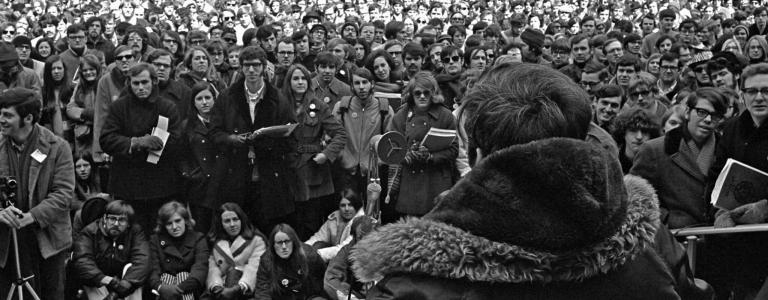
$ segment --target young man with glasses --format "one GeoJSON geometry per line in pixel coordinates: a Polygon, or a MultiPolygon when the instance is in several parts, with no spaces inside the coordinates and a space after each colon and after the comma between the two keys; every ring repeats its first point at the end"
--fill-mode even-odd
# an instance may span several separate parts
{"type": "Polygon", "coordinates": [[[100,61],[104,61],[104,54],[97,50],[89,49],[86,48],[86,42],[87,38],[86,33],[86,28],[80,24],[72,24],[67,29],[67,34],[68,48],[63,52],[60,55],[66,71],[65,78],[68,81],[72,81],[75,77],[76,72],[79,68],[80,62],[80,58],[86,54],[93,54],[100,58],[100,61]]]}
{"type": "Polygon", "coordinates": [[[227,161],[228,177],[222,184],[223,193],[220,198],[240,204],[253,220],[258,220],[260,229],[264,230],[284,221],[290,221],[295,209],[294,200],[303,197],[297,193],[299,181],[296,172],[296,140],[292,137],[274,137],[261,134],[259,130],[266,127],[296,123],[295,114],[292,103],[280,98],[280,92],[265,78],[266,54],[260,47],[249,46],[242,49],[239,59],[243,76],[222,92],[215,101],[211,118],[211,130],[209,135],[217,145],[223,148],[227,161]]]}
{"type": "Polygon", "coordinates": [[[625,108],[639,107],[644,110],[649,114],[653,115],[657,118],[661,119],[667,111],[668,109],[664,104],[659,101],[655,82],[649,79],[642,77],[636,79],[631,81],[627,93],[628,97],[626,103],[625,108]]]}
{"type": "Polygon", "coordinates": [[[186,86],[170,77],[174,72],[174,67],[176,62],[173,61],[173,57],[171,53],[164,49],[156,49],[149,53],[147,60],[150,64],[154,66],[158,80],[157,84],[160,96],[170,100],[175,103],[182,120],[186,120],[188,112],[191,108],[187,102],[190,98],[190,89],[186,86]]]}
{"type": "Polygon", "coordinates": [[[77,281],[82,283],[85,293],[89,299],[114,299],[108,296],[130,299],[125,297],[141,297],[143,285],[151,270],[150,259],[150,247],[143,229],[132,221],[135,215],[134,208],[129,204],[121,200],[115,200],[106,204],[104,215],[96,221],[87,225],[81,232],[74,244],[74,252],[72,262],[78,276],[77,281]]]}
{"type": "Polygon", "coordinates": [[[435,76],[444,98],[443,104],[451,110],[455,109],[455,105],[460,104],[461,94],[462,96],[460,79],[463,72],[464,61],[463,59],[464,53],[458,46],[450,45],[443,48],[441,52],[441,58],[443,65],[443,73],[435,76]]]}
{"type": "MultiPolygon", "coordinates": [[[[740,86],[741,98],[746,108],[743,113],[726,121],[723,127],[722,134],[715,151],[715,159],[709,172],[710,176],[708,183],[713,186],[717,177],[729,159],[733,159],[765,172],[768,171],[768,137],[768,127],[766,123],[768,116],[768,63],[758,63],[746,67],[742,73],[743,82],[740,86]]],[[[762,242],[768,235],[764,233],[748,233],[732,237],[715,240],[718,253],[728,255],[718,256],[727,258],[723,263],[712,267],[715,271],[735,279],[727,283],[742,287],[756,294],[767,276],[768,264],[759,254],[768,252],[768,245],[762,242]]],[[[768,203],[765,199],[768,195],[761,189],[753,195],[756,201],[731,210],[721,209],[715,214],[715,227],[730,227],[743,224],[759,224],[768,222],[768,203]]]]}
{"type": "MultiPolygon", "coordinates": [[[[18,237],[19,263],[23,277],[34,275],[29,282],[42,299],[60,299],[64,291],[65,271],[65,263],[72,241],[70,215],[70,203],[74,196],[75,178],[71,150],[68,142],[38,124],[41,107],[40,93],[26,88],[15,87],[0,93],[0,153],[4,159],[0,160],[3,178],[12,177],[17,180],[18,188],[14,206],[6,207],[5,202],[0,212],[0,292],[7,296],[13,280],[17,279],[15,258],[11,241],[11,229],[17,230],[18,237]]],[[[7,47],[0,47],[1,52],[9,51],[7,47]]],[[[32,298],[25,290],[24,298],[32,298]]]]}
{"type": "Polygon", "coordinates": [[[44,67],[46,65],[42,62],[31,58],[32,46],[31,41],[28,37],[24,36],[16,36],[12,41],[18,55],[20,64],[24,67],[33,70],[37,74],[41,84],[43,80],[44,67]]]}
{"type": "Polygon", "coordinates": [[[674,99],[677,94],[683,87],[683,85],[679,83],[680,64],[680,60],[675,53],[668,52],[663,55],[660,60],[660,69],[659,78],[657,82],[657,86],[660,95],[665,96],[670,101],[674,99]]]}
{"type": "Polygon", "coordinates": [[[661,208],[661,220],[672,229],[682,228],[698,224],[710,223],[710,206],[706,192],[710,166],[714,163],[716,145],[719,139],[717,129],[727,110],[729,101],[728,97],[720,88],[704,87],[692,92],[684,103],[686,108],[682,117],[683,122],[680,126],[669,131],[663,136],[644,143],[636,155],[630,173],[644,178],[650,182],[657,191],[661,208]]]}

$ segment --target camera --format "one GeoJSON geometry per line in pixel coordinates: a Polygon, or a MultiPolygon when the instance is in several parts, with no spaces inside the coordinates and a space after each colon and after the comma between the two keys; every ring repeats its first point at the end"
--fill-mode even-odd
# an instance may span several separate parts
{"type": "Polygon", "coordinates": [[[14,177],[10,176],[2,176],[0,179],[0,200],[2,200],[3,207],[6,207],[15,205],[16,201],[18,182],[14,177]]]}

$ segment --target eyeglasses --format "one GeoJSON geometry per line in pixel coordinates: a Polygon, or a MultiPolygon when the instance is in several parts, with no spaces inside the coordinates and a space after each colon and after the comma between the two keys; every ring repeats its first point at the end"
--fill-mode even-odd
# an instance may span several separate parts
{"type": "Polygon", "coordinates": [[[199,45],[203,43],[205,41],[203,40],[196,39],[194,40],[190,40],[191,45],[192,44],[199,45]]]}
{"type": "Polygon", "coordinates": [[[108,225],[109,224],[113,224],[126,225],[128,222],[128,218],[123,216],[121,216],[107,215],[106,217],[105,215],[105,219],[108,225]]]}
{"type": "Polygon", "coordinates": [[[230,38],[225,38],[224,41],[231,44],[236,43],[236,39],[230,38]]]}
{"type": "Polygon", "coordinates": [[[211,55],[214,56],[223,56],[224,53],[222,52],[211,52],[211,55]]]}
{"type": "Polygon", "coordinates": [[[172,66],[169,64],[154,62],[155,63],[151,63],[158,69],[168,69],[172,66]]]}
{"type": "Polygon", "coordinates": [[[460,56],[456,55],[456,56],[448,57],[444,57],[440,60],[444,63],[447,64],[453,62],[459,62],[461,58],[460,56]]]}
{"type": "MultiPolygon", "coordinates": [[[[84,35],[80,36],[76,36],[72,35],[74,36],[68,36],[68,39],[73,40],[80,40],[85,39],[85,36],[84,35]]],[[[4,33],[9,33],[5,31],[4,31],[4,33]]]]}
{"type": "Polygon", "coordinates": [[[139,38],[130,38],[132,39],[128,39],[127,41],[136,43],[141,42],[143,42],[143,39],[139,38]]]}
{"type": "Polygon", "coordinates": [[[427,90],[422,91],[418,90],[413,92],[414,97],[419,98],[423,96],[423,97],[427,98],[431,96],[431,91],[427,90]]]}
{"type": "Polygon", "coordinates": [[[234,16],[224,16],[221,18],[225,21],[230,21],[234,19],[234,16]]]}
{"type": "Polygon", "coordinates": [[[164,39],[163,42],[166,43],[174,43],[177,42],[173,39],[164,39]]]}
{"type": "Polygon", "coordinates": [[[388,52],[390,55],[394,57],[399,56],[402,54],[402,51],[391,51],[393,52],[388,52]]]}
{"type": "Polygon", "coordinates": [[[695,107],[689,107],[694,110],[699,118],[705,119],[708,116],[710,116],[712,121],[716,122],[721,120],[725,117],[723,115],[714,113],[701,108],[695,107]]]}
{"type": "Polygon", "coordinates": [[[464,18],[453,18],[450,20],[457,22],[464,22],[464,18]]]}
{"type": "Polygon", "coordinates": [[[296,53],[292,51],[279,51],[278,53],[279,55],[288,56],[293,55],[296,53]]]}
{"type": "Polygon", "coordinates": [[[742,91],[743,94],[751,98],[755,98],[760,94],[764,97],[768,97],[768,87],[764,87],[760,88],[743,88],[742,91]]]}
{"type": "Polygon", "coordinates": [[[474,60],[487,60],[487,57],[485,56],[475,56],[471,58],[474,60]]]}
{"type": "Polygon", "coordinates": [[[585,87],[588,86],[591,88],[592,88],[600,84],[602,82],[596,81],[592,82],[588,81],[581,81],[580,84],[585,87]]]}
{"type": "Polygon", "coordinates": [[[660,69],[666,71],[674,71],[680,69],[676,66],[660,66],[660,69]]]}
{"type": "Polygon", "coordinates": [[[289,245],[287,244],[292,244],[292,241],[290,240],[283,240],[281,241],[275,241],[275,245],[284,246],[289,245]]]}
{"type": "Polygon", "coordinates": [[[649,90],[646,90],[642,91],[635,91],[630,93],[630,97],[635,98],[637,98],[641,96],[644,97],[644,98],[649,96],[651,92],[649,90]]]}
{"type": "Polygon", "coordinates": [[[130,54],[128,55],[117,56],[116,55],[115,60],[119,61],[128,60],[132,60],[134,57],[134,55],[130,54]]]}
{"type": "Polygon", "coordinates": [[[17,32],[13,31],[9,31],[5,30],[4,29],[3,34],[14,34],[17,32]]]}
{"type": "Polygon", "coordinates": [[[252,63],[243,63],[242,66],[244,70],[246,70],[252,67],[253,68],[259,68],[263,66],[264,65],[260,62],[254,62],[252,63]]]}

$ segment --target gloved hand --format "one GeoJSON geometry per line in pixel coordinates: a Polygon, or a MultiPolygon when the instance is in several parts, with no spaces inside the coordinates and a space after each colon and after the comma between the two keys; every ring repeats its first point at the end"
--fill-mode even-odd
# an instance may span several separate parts
{"type": "Polygon", "coordinates": [[[160,295],[160,299],[165,300],[172,300],[181,299],[181,296],[183,292],[177,285],[161,285],[158,291],[160,295]]]}
{"type": "Polygon", "coordinates": [[[714,227],[717,228],[723,228],[734,227],[735,223],[732,217],[731,212],[731,211],[720,209],[715,215],[716,218],[714,223],[714,227]]]}
{"type": "Polygon", "coordinates": [[[119,280],[113,277],[110,281],[106,286],[107,290],[115,293],[119,285],[119,280]]]}
{"type": "Polygon", "coordinates": [[[731,211],[732,217],[736,224],[751,224],[764,223],[768,217],[768,200],[764,199],[756,202],[743,205],[736,208],[731,211]]]}
{"type": "Polygon", "coordinates": [[[148,135],[143,136],[135,138],[133,146],[138,149],[145,150],[159,150],[163,148],[163,141],[159,137],[148,135]]]}
{"type": "Polygon", "coordinates": [[[420,146],[418,149],[417,153],[419,161],[423,162],[427,162],[431,155],[428,149],[424,146],[420,146]]]}
{"type": "Polygon", "coordinates": [[[222,299],[227,300],[234,299],[238,298],[236,297],[241,294],[241,290],[240,286],[232,286],[234,287],[224,288],[222,291],[219,295],[219,298],[222,299]]]}
{"type": "Polygon", "coordinates": [[[115,287],[115,292],[122,298],[123,298],[129,295],[134,291],[131,290],[132,286],[131,283],[126,280],[120,280],[118,283],[116,289],[115,287]]]}

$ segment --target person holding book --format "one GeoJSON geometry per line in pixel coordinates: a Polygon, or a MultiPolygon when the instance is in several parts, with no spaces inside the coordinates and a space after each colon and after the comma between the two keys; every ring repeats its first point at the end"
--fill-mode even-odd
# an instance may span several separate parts
{"type": "Polygon", "coordinates": [[[266,128],[278,125],[296,124],[296,117],[291,102],[285,100],[281,92],[268,82],[264,74],[267,63],[266,53],[258,47],[250,46],[242,50],[239,58],[243,76],[218,96],[213,107],[209,136],[215,144],[223,148],[226,154],[228,176],[222,183],[222,198],[237,203],[242,206],[259,228],[265,231],[271,229],[275,224],[294,221],[295,202],[304,197],[300,188],[296,167],[298,156],[296,139],[291,136],[264,134],[258,134],[266,128]]]}
{"type": "Polygon", "coordinates": [[[395,209],[397,213],[405,215],[420,216],[430,211],[434,205],[434,199],[442,192],[450,189],[454,182],[454,162],[458,154],[458,143],[455,137],[455,118],[449,109],[441,104],[443,100],[437,82],[430,72],[418,72],[413,77],[406,88],[405,105],[399,109],[390,122],[388,127],[388,131],[396,131],[404,135],[410,148],[401,164],[401,168],[390,168],[392,180],[389,181],[390,188],[388,194],[390,201],[395,201],[395,209]],[[431,128],[453,130],[454,137],[448,144],[436,145],[431,148],[423,142],[431,128]]]}
{"type": "MultiPolygon", "coordinates": [[[[733,159],[762,171],[768,172],[768,124],[768,91],[768,74],[768,63],[760,63],[747,66],[741,74],[741,95],[746,111],[726,122],[720,139],[715,150],[715,158],[709,173],[709,186],[714,187],[717,177],[729,159],[733,159]]],[[[734,292],[738,295],[758,292],[768,274],[768,244],[762,242],[768,239],[768,233],[758,232],[726,236],[708,236],[708,245],[716,260],[709,260],[712,272],[720,280],[708,279],[715,287],[717,294],[734,292]]],[[[768,194],[761,193],[756,195],[758,201],[730,209],[719,208],[715,216],[714,227],[732,227],[738,225],[764,223],[768,220],[768,194]]],[[[768,291],[762,291],[763,295],[768,295],[768,291]]]]}
{"type": "Polygon", "coordinates": [[[191,218],[190,213],[185,206],[174,200],[163,205],[158,212],[157,226],[154,230],[155,234],[150,238],[150,260],[152,269],[148,281],[149,286],[159,295],[160,300],[173,300],[177,299],[190,300],[195,299],[205,290],[206,278],[208,271],[208,259],[210,254],[207,241],[204,234],[193,230],[194,223],[191,218]]]}
{"type": "Polygon", "coordinates": [[[664,135],[644,143],[634,157],[634,161],[629,173],[647,179],[655,188],[659,197],[661,214],[661,220],[673,229],[686,227],[697,224],[705,224],[711,222],[710,214],[706,194],[707,175],[714,159],[715,145],[719,139],[715,130],[727,111],[729,101],[728,96],[720,89],[705,86],[695,91],[687,98],[683,124],[664,135]]]}
{"type": "Polygon", "coordinates": [[[215,212],[213,227],[208,235],[210,241],[213,245],[212,252],[208,262],[207,291],[204,299],[248,299],[247,295],[252,295],[256,287],[257,273],[259,269],[261,258],[266,250],[266,237],[252,225],[242,208],[236,203],[228,202],[221,205],[215,212]]]}
{"type": "Polygon", "coordinates": [[[177,197],[180,178],[177,167],[178,151],[178,143],[181,133],[181,119],[175,103],[158,94],[157,84],[158,78],[154,67],[146,63],[140,63],[131,67],[126,74],[128,78],[126,90],[109,106],[108,113],[101,132],[100,141],[101,148],[113,158],[109,176],[108,191],[118,199],[122,199],[133,206],[136,211],[136,222],[144,228],[153,228],[156,223],[156,213],[163,204],[177,197]],[[159,136],[162,131],[167,133],[164,139],[159,136]]]}

